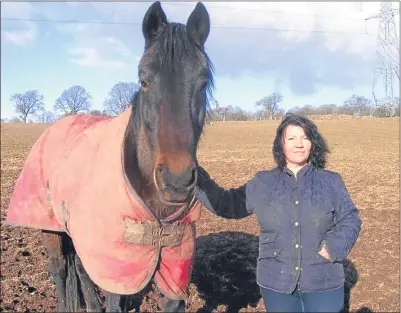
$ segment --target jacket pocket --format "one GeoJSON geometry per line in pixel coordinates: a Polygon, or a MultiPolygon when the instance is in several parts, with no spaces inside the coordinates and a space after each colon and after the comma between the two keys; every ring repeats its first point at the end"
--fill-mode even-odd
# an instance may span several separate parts
{"type": "Polygon", "coordinates": [[[277,258],[280,254],[282,248],[277,246],[277,243],[275,243],[277,235],[277,232],[263,232],[260,234],[259,247],[259,253],[258,260],[272,258],[277,258]]]}
{"type": "Polygon", "coordinates": [[[260,245],[271,243],[273,243],[275,240],[277,236],[277,232],[262,232],[260,235],[260,242],[259,240],[260,245]]]}
{"type": "Polygon", "coordinates": [[[265,248],[260,250],[259,252],[258,261],[262,259],[276,258],[279,257],[280,253],[282,250],[282,248],[276,248],[274,249],[269,247],[268,249],[267,247],[265,248]]]}

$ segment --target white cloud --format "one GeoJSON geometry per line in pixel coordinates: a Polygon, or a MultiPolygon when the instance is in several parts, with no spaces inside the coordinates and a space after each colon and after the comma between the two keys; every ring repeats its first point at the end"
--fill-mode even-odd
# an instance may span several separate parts
{"type": "MultiPolygon", "coordinates": [[[[260,34],[275,33],[286,40],[284,50],[310,39],[314,35],[319,34],[323,36],[322,46],[332,52],[361,54],[365,57],[374,57],[374,53],[365,53],[375,49],[378,24],[378,20],[371,20],[366,23],[364,19],[380,11],[380,2],[324,2],[320,3],[306,2],[205,2],[211,19],[212,33],[220,33],[213,28],[230,27],[255,28],[260,34]],[[364,34],[367,30],[369,34],[364,34]]],[[[162,3],[163,7],[169,18],[180,21],[185,23],[187,18],[195,6],[195,3],[162,3]]],[[[118,6],[114,12],[119,11],[118,6]]]]}
{"type": "Polygon", "coordinates": [[[246,3],[209,3],[205,3],[211,17],[212,25],[216,25],[232,27],[263,28],[272,30],[277,29],[277,33],[283,38],[287,40],[289,46],[294,46],[316,34],[321,34],[325,37],[324,47],[333,52],[363,53],[370,49],[374,48],[377,31],[377,20],[370,21],[368,25],[368,35],[362,35],[366,30],[365,18],[377,12],[380,7],[378,3],[326,2],[322,3],[304,2],[276,2],[246,3]]]}
{"type": "Polygon", "coordinates": [[[78,64],[82,66],[91,67],[115,68],[121,68],[128,65],[124,62],[119,60],[105,60],[96,49],[92,48],[75,48],[73,49],[69,49],[68,52],[70,54],[77,55],[81,55],[81,58],[75,59],[70,59],[70,62],[78,64]]]}
{"type": "Polygon", "coordinates": [[[31,18],[35,10],[34,7],[31,3],[27,2],[1,2],[1,18],[9,18],[13,17],[26,18],[31,18]]]}
{"type": "MultiPolygon", "coordinates": [[[[326,2],[322,3],[303,2],[205,2],[211,19],[212,36],[222,38],[213,42],[220,42],[224,47],[224,39],[227,34],[239,31],[229,28],[253,28],[258,30],[247,32],[256,38],[260,35],[259,41],[254,43],[261,49],[272,49],[284,51],[291,49],[309,40],[316,35],[322,35],[322,47],[332,53],[344,53],[359,54],[364,58],[370,59],[376,57],[375,50],[377,31],[377,20],[372,20],[367,23],[369,36],[361,34],[366,30],[365,18],[377,12],[380,8],[379,3],[326,2]],[[281,38],[279,47],[275,47],[275,42],[269,41],[271,35],[281,38]]],[[[151,3],[91,3],[87,10],[90,14],[104,21],[125,22],[137,22],[139,25],[99,25],[93,24],[59,25],[58,29],[69,33],[73,38],[75,47],[81,48],[85,46],[98,51],[100,58],[111,54],[115,58],[130,58],[133,54],[134,38],[136,51],[138,55],[138,37],[142,40],[141,23],[144,15],[151,3]]],[[[162,6],[170,20],[185,23],[196,4],[192,2],[163,2],[162,6]]],[[[85,20],[91,19],[86,16],[85,20]]]]}
{"type": "MultiPolygon", "coordinates": [[[[27,45],[32,43],[36,40],[38,33],[37,25],[33,22],[23,21],[19,22],[17,21],[7,22],[3,22],[2,38],[6,42],[21,46],[27,45]]],[[[35,11],[34,7],[30,3],[18,2],[1,2],[1,18],[32,18],[35,11]]]]}
{"type": "MultiPolygon", "coordinates": [[[[378,20],[371,20],[366,23],[365,18],[379,11],[380,3],[357,2],[353,3],[335,2],[314,3],[310,2],[299,3],[277,2],[204,2],[210,15],[212,28],[208,44],[208,51],[214,51],[212,60],[216,60],[217,75],[232,75],[255,70],[280,78],[288,85],[288,77],[295,77],[291,83],[301,87],[302,84],[294,73],[302,66],[304,73],[303,80],[322,80],[317,73],[321,70],[326,76],[333,76],[333,70],[329,70],[329,64],[347,67],[342,71],[355,73],[364,70],[376,57],[376,43],[378,20]],[[350,63],[356,58],[366,60],[366,63],[350,63]],[[241,32],[234,28],[245,28],[241,32]],[[362,34],[367,29],[368,35],[362,34]],[[219,56],[228,53],[225,57],[219,56]]],[[[64,11],[63,19],[71,19],[122,22],[134,22],[134,25],[102,24],[55,24],[54,27],[69,37],[66,44],[74,58],[70,61],[82,66],[93,67],[124,68],[128,65],[135,67],[143,50],[143,42],[141,24],[144,14],[151,4],[147,2],[125,3],[98,3],[83,4],[77,7],[71,6],[64,11]]],[[[170,21],[185,23],[197,3],[162,2],[162,5],[170,21]]],[[[326,84],[338,84],[339,78],[333,78],[326,84]]]]}
{"type": "Polygon", "coordinates": [[[112,49],[118,53],[122,54],[121,55],[130,57],[133,56],[133,55],[130,49],[120,40],[116,38],[112,37],[103,37],[102,39],[106,42],[108,43],[111,48],[112,49]]]}
{"type": "MultiPolygon", "coordinates": [[[[90,24],[78,23],[76,24],[63,24],[54,26],[56,30],[69,37],[66,42],[69,47],[68,53],[80,54],[83,58],[70,60],[75,63],[83,66],[113,68],[120,68],[132,65],[138,62],[137,58],[132,50],[128,45],[124,43],[122,38],[121,33],[129,33],[119,26],[98,24],[94,23],[90,24]]],[[[96,19],[85,18],[85,20],[94,20],[96,19]]],[[[103,19],[108,21],[111,19],[103,19]]]]}
{"type": "Polygon", "coordinates": [[[3,32],[4,40],[7,42],[13,43],[13,44],[21,46],[27,45],[35,41],[35,40],[37,36],[37,27],[35,23],[29,22],[25,22],[26,27],[24,29],[20,30],[6,31],[5,29],[3,32]]]}

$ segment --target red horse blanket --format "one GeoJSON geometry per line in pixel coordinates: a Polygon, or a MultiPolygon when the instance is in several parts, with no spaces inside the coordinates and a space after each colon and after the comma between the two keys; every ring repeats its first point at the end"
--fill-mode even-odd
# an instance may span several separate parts
{"type": "Polygon", "coordinates": [[[9,207],[6,222],[13,225],[64,232],[68,233],[72,239],[78,255],[91,279],[100,287],[110,292],[121,294],[133,294],[143,289],[154,275],[154,279],[163,294],[173,299],[184,299],[187,295],[187,288],[191,277],[195,244],[195,223],[200,217],[201,204],[196,200],[187,208],[183,208],[170,224],[162,225],[134,191],[124,173],[122,158],[123,154],[123,140],[132,109],[128,109],[117,117],[78,115],[65,117],[46,129],[34,145],[27,158],[15,186],[9,207]]]}

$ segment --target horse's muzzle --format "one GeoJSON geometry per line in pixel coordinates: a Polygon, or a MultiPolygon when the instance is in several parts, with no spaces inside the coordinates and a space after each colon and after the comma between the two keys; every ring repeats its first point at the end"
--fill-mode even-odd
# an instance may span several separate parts
{"type": "Polygon", "coordinates": [[[189,200],[193,197],[194,190],[197,182],[197,171],[195,167],[188,167],[178,175],[172,174],[168,167],[164,164],[158,164],[154,170],[154,182],[157,189],[160,195],[161,201],[168,205],[181,205],[189,200]]]}

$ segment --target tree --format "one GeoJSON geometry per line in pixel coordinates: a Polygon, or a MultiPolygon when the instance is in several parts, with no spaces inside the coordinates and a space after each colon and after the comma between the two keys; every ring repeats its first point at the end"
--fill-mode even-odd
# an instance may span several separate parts
{"type": "Polygon", "coordinates": [[[76,114],[82,111],[87,113],[91,107],[91,101],[92,97],[83,87],[75,85],[66,90],[64,90],[60,97],[56,101],[54,106],[54,110],[61,111],[66,115],[76,114]]]}
{"type": "Polygon", "coordinates": [[[291,108],[288,110],[288,113],[298,114],[298,113],[301,109],[301,107],[300,106],[296,106],[291,108]]]}
{"type": "Polygon", "coordinates": [[[264,120],[265,118],[265,111],[264,109],[260,109],[258,110],[252,114],[252,118],[255,120],[264,120]]]}
{"type": "Polygon", "coordinates": [[[269,117],[270,120],[272,120],[275,114],[278,109],[278,103],[282,101],[283,100],[283,96],[279,93],[274,93],[256,102],[256,106],[259,106],[263,108],[266,112],[269,117]]]}
{"type": "Polygon", "coordinates": [[[369,106],[370,102],[370,100],[369,100],[363,96],[359,96],[355,94],[353,94],[350,98],[345,101],[344,100],[344,105],[350,109],[348,110],[352,113],[350,114],[356,115],[360,114],[362,110],[368,106],[369,106]]]}
{"type": "Polygon", "coordinates": [[[108,95],[108,97],[105,101],[104,104],[106,111],[109,115],[118,115],[124,111],[130,106],[131,102],[135,95],[139,91],[139,87],[136,83],[130,82],[119,82],[113,86],[108,95]]]}
{"type": "Polygon", "coordinates": [[[275,119],[282,119],[285,115],[286,111],[284,110],[286,109],[280,108],[276,111],[275,115],[275,119]]]}
{"type": "Polygon", "coordinates": [[[246,112],[239,107],[237,106],[236,106],[232,109],[234,109],[232,113],[232,119],[235,120],[240,121],[244,121],[248,120],[248,117],[246,112]]]}
{"type": "Polygon", "coordinates": [[[336,114],[338,110],[336,104],[325,104],[318,106],[315,111],[316,111],[316,114],[321,115],[325,115],[336,114]]]}
{"type": "Polygon", "coordinates": [[[399,99],[400,98],[396,97],[393,99],[385,99],[381,101],[378,107],[378,115],[381,117],[392,117],[396,116],[399,111],[399,99]]]}
{"type": "Polygon", "coordinates": [[[207,120],[214,118],[212,119],[219,120],[221,119],[221,108],[218,101],[215,99],[211,99],[210,102],[210,107],[209,112],[210,118],[207,120]]]}
{"type": "Polygon", "coordinates": [[[44,111],[40,114],[38,115],[38,119],[40,123],[53,123],[57,120],[57,116],[51,111],[44,111]]]}
{"type": "Polygon", "coordinates": [[[103,115],[101,111],[99,110],[98,110],[94,109],[96,110],[92,110],[88,113],[91,115],[103,116],[101,115],[103,115]]]}
{"type": "Polygon", "coordinates": [[[305,116],[312,115],[316,114],[316,110],[312,105],[308,104],[307,104],[302,107],[295,107],[298,109],[294,112],[293,110],[293,114],[294,113],[305,116]]]}
{"type": "Polygon", "coordinates": [[[10,123],[19,123],[24,122],[18,117],[13,117],[10,119],[10,123]]]}
{"type": "Polygon", "coordinates": [[[222,121],[225,122],[226,120],[230,120],[230,117],[234,109],[231,105],[227,106],[220,107],[220,114],[222,118],[222,121]]]}
{"type": "Polygon", "coordinates": [[[32,115],[44,110],[44,106],[43,99],[44,101],[44,96],[40,94],[37,90],[29,90],[24,93],[18,93],[14,94],[10,97],[10,101],[14,102],[16,113],[18,113],[21,120],[26,123],[28,115],[32,115]]]}
{"type": "Polygon", "coordinates": [[[396,105],[395,108],[394,112],[395,112],[394,116],[400,116],[400,103],[399,99],[400,101],[399,97],[395,97],[394,100],[396,105]]]}

